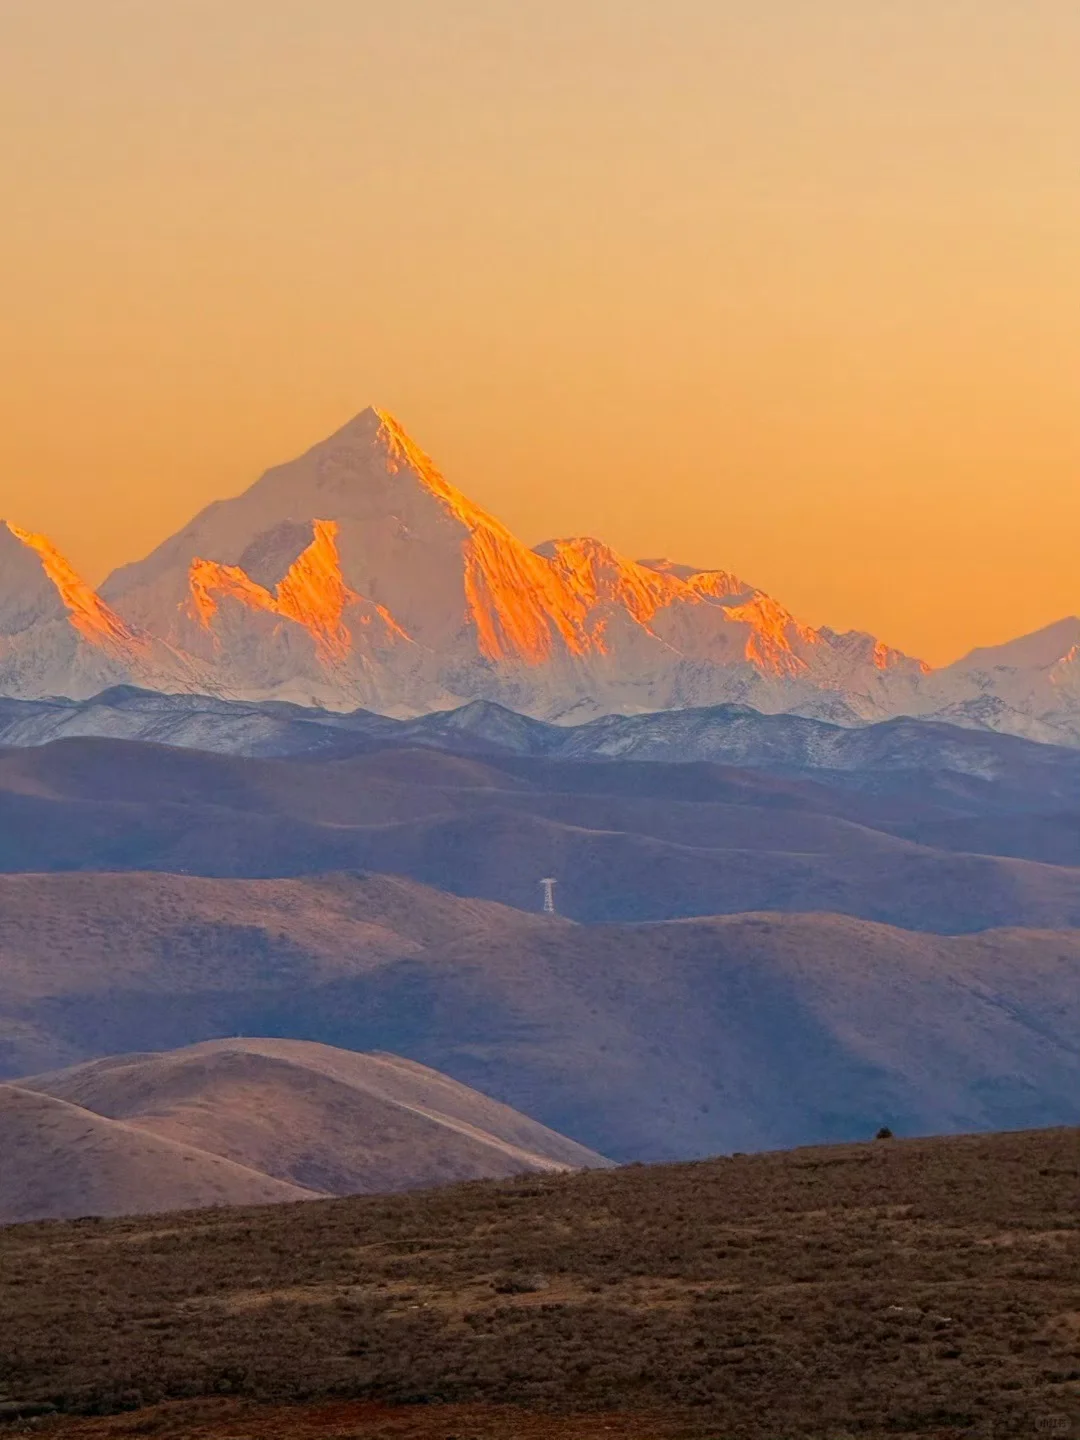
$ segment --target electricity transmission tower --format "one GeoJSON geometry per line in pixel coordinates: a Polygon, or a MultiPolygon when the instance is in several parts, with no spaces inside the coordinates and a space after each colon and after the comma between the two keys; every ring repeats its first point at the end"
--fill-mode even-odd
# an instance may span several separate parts
{"type": "Polygon", "coordinates": [[[543,913],[553,916],[556,912],[554,896],[554,888],[557,882],[554,878],[549,877],[539,881],[543,891],[543,913]]]}

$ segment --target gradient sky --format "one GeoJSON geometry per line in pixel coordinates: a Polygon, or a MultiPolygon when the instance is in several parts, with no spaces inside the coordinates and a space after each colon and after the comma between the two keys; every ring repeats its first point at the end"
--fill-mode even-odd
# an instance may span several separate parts
{"type": "Polygon", "coordinates": [[[0,0],[0,515],[49,533],[91,580],[147,550],[209,500],[235,492],[373,402],[393,410],[458,485],[532,543],[556,534],[597,533],[626,552],[736,570],[815,623],[864,628],[936,664],[1080,610],[1080,7],[1072,0],[310,0],[0,0]]]}

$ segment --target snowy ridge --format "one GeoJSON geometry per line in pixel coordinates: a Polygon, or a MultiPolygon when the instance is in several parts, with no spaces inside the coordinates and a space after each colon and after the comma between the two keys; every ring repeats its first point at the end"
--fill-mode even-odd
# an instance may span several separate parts
{"type": "Polygon", "coordinates": [[[88,700],[0,700],[0,748],[23,748],[89,737],[105,741],[135,741],[254,758],[323,757],[332,761],[389,747],[425,748],[478,757],[506,756],[578,762],[619,761],[674,763],[702,762],[817,779],[832,787],[879,790],[923,784],[940,787],[949,810],[1001,813],[1073,811],[1080,802],[1080,748],[1051,746],[988,731],[901,718],[855,727],[787,714],[765,715],[744,706],[731,705],[599,718],[580,725],[550,724],[484,701],[408,719],[394,719],[365,710],[346,713],[271,702],[230,701],[200,694],[166,694],[116,687],[88,700]]]}
{"type": "Polygon", "coordinates": [[[271,470],[240,496],[212,504],[145,559],[116,571],[96,594],[43,536],[0,526],[0,695],[30,699],[55,695],[84,700],[117,683],[245,701],[282,701],[345,713],[361,707],[405,718],[484,699],[545,720],[572,724],[600,716],[732,704],[856,725],[905,714],[1080,746],[1080,620],[1070,619],[937,672],[870,635],[807,626],[772,597],[724,570],[702,570],[665,560],[631,561],[591,536],[555,540],[531,549],[453,486],[390,415],[370,408],[299,458],[271,470]]]}

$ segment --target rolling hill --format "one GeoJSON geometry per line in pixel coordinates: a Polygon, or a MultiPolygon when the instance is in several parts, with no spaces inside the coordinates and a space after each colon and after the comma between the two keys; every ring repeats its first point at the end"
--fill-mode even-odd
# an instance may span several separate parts
{"type": "MultiPolygon", "coordinates": [[[[115,740],[72,739],[37,748],[0,751],[0,871],[157,870],[222,877],[261,878],[365,869],[406,875],[450,891],[531,909],[538,904],[540,876],[558,877],[560,908],[580,922],[654,920],[755,910],[842,913],[919,930],[954,933],[1004,926],[1064,928],[1080,925],[1080,867],[1017,856],[1027,845],[1058,860],[1075,860],[1055,789],[1050,815],[1029,814],[1014,827],[957,776],[948,795],[921,796],[915,783],[880,794],[702,762],[694,766],[632,761],[595,762],[451,754],[429,749],[392,747],[339,758],[259,760],[115,740]],[[1009,856],[973,853],[999,836],[1015,840],[1009,856]],[[951,843],[937,848],[919,841],[922,835],[951,843]]],[[[1002,806],[1004,786],[978,778],[1002,806]]]]}
{"type": "Polygon", "coordinates": [[[114,1056],[0,1086],[0,1223],[61,1216],[109,1215],[305,1199],[321,1196],[404,1190],[461,1180],[606,1164],[602,1157],[424,1066],[389,1055],[364,1055],[300,1041],[237,1038],[200,1044],[173,1053],[114,1056]]]}
{"type": "Polygon", "coordinates": [[[286,1037],[406,1056],[454,1077],[614,1160],[669,1158],[866,1135],[883,1123],[905,1133],[1075,1122],[1080,1074],[1080,931],[1008,930],[945,938],[833,915],[749,914],[661,923],[581,926],[379,875],[253,880],[131,873],[0,876],[0,1072],[12,1078],[118,1052],[167,1049],[239,1034],[286,1037]]]}
{"type": "Polygon", "coordinates": [[[0,1224],[39,1219],[149,1212],[223,1205],[251,1205],[313,1198],[315,1194],[194,1146],[177,1143],[134,1126],[116,1123],[66,1101],[15,1085],[0,1084],[0,1142],[5,1160],[0,1170],[0,1224]]]}

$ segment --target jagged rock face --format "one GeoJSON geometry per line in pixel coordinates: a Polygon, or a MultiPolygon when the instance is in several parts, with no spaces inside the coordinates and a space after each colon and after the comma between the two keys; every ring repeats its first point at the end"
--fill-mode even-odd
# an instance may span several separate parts
{"type": "Polygon", "coordinates": [[[704,571],[658,559],[631,561],[592,538],[560,539],[531,549],[449,483],[390,415],[370,408],[305,455],[273,469],[237,498],[214,503],[141,562],[121,568],[94,594],[45,540],[10,527],[0,532],[0,690],[11,695],[86,695],[109,684],[128,682],[155,688],[409,714],[486,698],[544,718],[586,719],[598,714],[738,702],[768,712],[791,711],[851,724],[908,712],[1080,744],[1080,621],[936,672],[864,633],[840,634],[802,624],[777,601],[726,571],[704,571]]]}

